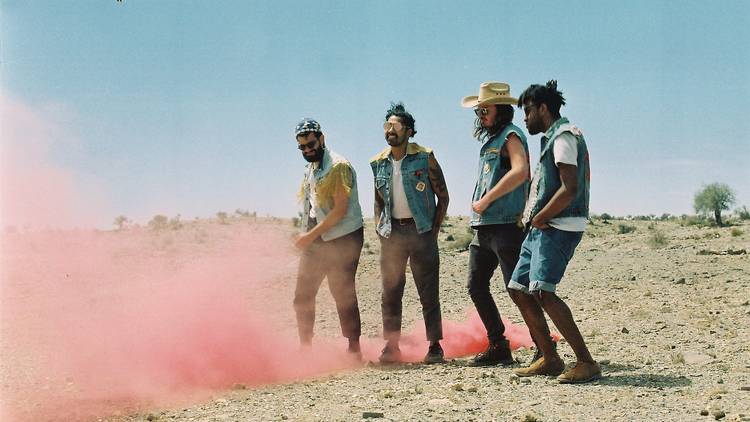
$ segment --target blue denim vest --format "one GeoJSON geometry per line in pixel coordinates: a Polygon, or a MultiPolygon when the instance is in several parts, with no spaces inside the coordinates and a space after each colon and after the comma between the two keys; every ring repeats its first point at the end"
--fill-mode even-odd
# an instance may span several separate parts
{"type": "Polygon", "coordinates": [[[540,160],[535,171],[534,179],[538,178],[537,199],[531,210],[530,219],[543,208],[561,186],[559,171],[555,163],[552,145],[556,137],[565,132],[571,133],[577,139],[577,165],[578,187],[577,194],[569,206],[554,217],[588,217],[589,213],[590,179],[589,154],[582,132],[575,126],[570,124],[567,118],[563,118],[557,120],[546,132],[541,141],[541,151],[540,160]]]}
{"type": "MultiPolygon", "coordinates": [[[[321,236],[322,240],[327,241],[332,240],[350,233],[362,227],[363,223],[362,211],[358,199],[358,194],[356,173],[353,167],[345,158],[326,148],[322,159],[317,169],[313,170],[313,175],[316,181],[316,186],[320,186],[320,184],[326,177],[334,166],[346,166],[351,170],[352,180],[351,192],[350,192],[347,211],[346,215],[333,227],[325,232],[321,236]]],[[[302,231],[307,231],[310,208],[310,186],[307,175],[312,163],[306,166],[306,172],[302,187],[303,199],[302,231]]],[[[332,209],[318,202],[315,210],[318,222],[322,221],[332,209]]],[[[334,206],[331,202],[330,207],[334,206]]]]}
{"type": "MultiPolygon", "coordinates": [[[[501,157],[501,151],[510,133],[514,133],[520,138],[528,160],[529,154],[526,137],[521,129],[512,124],[508,124],[502,131],[485,141],[480,150],[480,155],[477,180],[473,196],[473,201],[477,201],[496,185],[501,178],[511,169],[509,157],[501,157]]],[[[526,202],[528,192],[529,182],[528,177],[522,184],[510,192],[494,201],[481,215],[472,211],[471,226],[477,226],[497,224],[520,223],[526,202]]]]}
{"type": "MultiPolygon", "coordinates": [[[[429,157],[432,152],[430,148],[423,147],[415,143],[408,143],[406,155],[401,163],[404,189],[409,207],[415,221],[417,231],[421,234],[432,230],[436,209],[436,200],[429,178],[429,157]]],[[[387,238],[391,233],[392,174],[393,170],[390,158],[390,146],[371,159],[370,163],[373,172],[375,183],[375,188],[380,194],[384,201],[384,206],[381,212],[379,223],[376,229],[380,235],[387,238]]]]}

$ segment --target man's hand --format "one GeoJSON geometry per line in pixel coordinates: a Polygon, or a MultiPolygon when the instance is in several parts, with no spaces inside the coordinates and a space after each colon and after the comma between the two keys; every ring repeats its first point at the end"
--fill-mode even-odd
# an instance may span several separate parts
{"type": "Polygon", "coordinates": [[[305,232],[296,236],[294,242],[294,246],[299,249],[302,250],[306,249],[315,239],[310,232],[305,232]]]}
{"type": "Polygon", "coordinates": [[[489,206],[490,205],[486,199],[486,196],[472,203],[472,210],[476,213],[481,215],[489,206]]]}
{"type": "Polygon", "coordinates": [[[544,221],[540,218],[538,213],[531,221],[531,225],[536,228],[543,230],[549,228],[550,226],[544,221]]]}

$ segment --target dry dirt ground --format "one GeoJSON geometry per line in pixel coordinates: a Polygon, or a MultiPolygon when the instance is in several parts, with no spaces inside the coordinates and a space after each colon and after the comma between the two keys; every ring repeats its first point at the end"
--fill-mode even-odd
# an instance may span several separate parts
{"type": "MultiPolygon", "coordinates": [[[[408,364],[394,367],[366,365],[359,369],[286,384],[229,390],[215,395],[212,400],[172,409],[157,409],[115,420],[206,421],[264,421],[439,420],[612,421],[639,420],[657,421],[750,420],[750,256],[750,225],[746,222],[725,228],[682,226],[675,222],[593,220],[570,265],[558,293],[567,301],[595,358],[602,363],[603,379],[586,385],[560,385],[552,378],[517,379],[507,367],[475,368],[466,366],[467,358],[455,359],[441,365],[408,364]],[[636,229],[621,235],[621,225],[636,229]]],[[[462,247],[468,234],[466,218],[451,217],[441,235],[441,296],[444,319],[461,321],[471,303],[465,288],[468,253],[462,247]]],[[[378,243],[369,221],[357,281],[365,337],[377,338],[380,333],[378,243]]],[[[338,337],[339,330],[335,307],[325,286],[318,296],[317,336],[338,337]]],[[[404,327],[421,318],[414,284],[409,278],[404,299],[404,327]]],[[[502,314],[517,323],[522,320],[495,276],[493,290],[502,314]]],[[[294,330],[293,314],[288,303],[279,304],[280,314],[289,330],[294,330]]],[[[291,273],[279,283],[290,299],[296,278],[291,273]]],[[[528,361],[533,351],[521,349],[515,353],[519,365],[528,361]]],[[[558,347],[567,363],[573,361],[572,350],[564,342],[558,347]]]]}

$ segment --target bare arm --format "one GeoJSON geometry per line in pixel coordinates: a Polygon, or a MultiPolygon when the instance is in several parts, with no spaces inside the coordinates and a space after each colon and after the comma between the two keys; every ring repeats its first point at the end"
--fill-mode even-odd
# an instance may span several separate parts
{"type": "Polygon", "coordinates": [[[557,164],[560,176],[561,186],[555,193],[550,200],[533,218],[531,224],[535,227],[542,229],[549,227],[547,221],[553,218],[570,205],[577,193],[578,187],[577,167],[574,165],[559,163],[557,164]]]}
{"type": "Polygon", "coordinates": [[[441,167],[432,153],[430,153],[428,161],[429,165],[429,176],[431,187],[437,198],[436,210],[432,228],[434,236],[437,236],[441,225],[446,215],[449,202],[449,196],[444,176],[441,167]]]}
{"type": "Polygon", "coordinates": [[[298,236],[295,244],[298,248],[303,249],[310,245],[313,241],[340,222],[346,214],[348,210],[348,201],[349,195],[343,185],[339,186],[336,191],[333,197],[334,201],[334,205],[332,209],[323,220],[319,222],[314,228],[309,231],[298,236]]]}
{"type": "Polygon", "coordinates": [[[473,210],[481,215],[494,201],[512,191],[520,185],[527,179],[529,171],[528,159],[524,148],[520,139],[515,133],[511,133],[508,137],[506,144],[511,163],[511,169],[479,200],[472,204],[473,210]]]}
{"type": "Polygon", "coordinates": [[[384,207],[384,201],[379,191],[376,186],[375,190],[374,199],[374,219],[376,228],[379,224],[380,220],[382,211],[384,207]]]}

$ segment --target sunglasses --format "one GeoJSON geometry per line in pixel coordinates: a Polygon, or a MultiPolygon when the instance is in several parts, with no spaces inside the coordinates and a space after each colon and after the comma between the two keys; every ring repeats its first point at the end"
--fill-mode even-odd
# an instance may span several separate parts
{"type": "Polygon", "coordinates": [[[485,108],[477,107],[479,108],[474,108],[474,111],[477,117],[480,117],[485,116],[488,114],[488,110],[489,109],[485,108]]]}
{"type": "Polygon", "coordinates": [[[405,127],[399,122],[385,122],[383,125],[384,131],[388,131],[392,128],[397,132],[399,132],[405,127]]]}
{"type": "Polygon", "coordinates": [[[307,143],[301,144],[298,145],[298,149],[301,151],[304,151],[308,149],[314,149],[316,145],[318,142],[318,140],[314,140],[312,141],[307,143]]]}

